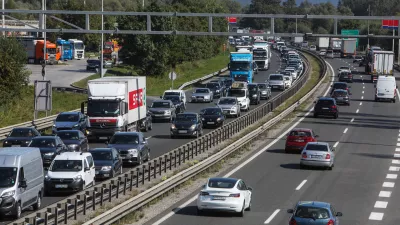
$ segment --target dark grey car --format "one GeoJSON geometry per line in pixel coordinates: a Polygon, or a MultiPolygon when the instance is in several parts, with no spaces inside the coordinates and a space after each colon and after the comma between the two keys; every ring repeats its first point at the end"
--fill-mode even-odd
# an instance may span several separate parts
{"type": "Polygon", "coordinates": [[[206,84],[206,88],[208,88],[213,92],[213,96],[218,98],[223,97],[225,93],[224,94],[224,90],[223,86],[221,86],[219,82],[210,82],[206,84]]]}
{"type": "Polygon", "coordinates": [[[172,121],[176,114],[176,109],[172,101],[170,100],[155,100],[149,108],[149,113],[154,121],[157,120],[165,120],[172,121]]]}
{"type": "Polygon", "coordinates": [[[70,151],[78,151],[82,152],[84,151],[88,151],[89,147],[88,140],[87,138],[81,131],[77,130],[63,130],[57,132],[57,136],[60,137],[63,142],[67,147],[70,151]]]}
{"type": "Polygon", "coordinates": [[[347,90],[339,89],[335,89],[337,90],[334,90],[331,97],[335,99],[337,104],[342,104],[350,106],[350,95],[347,90]]]}
{"type": "Polygon", "coordinates": [[[119,132],[114,134],[110,141],[105,143],[108,144],[108,148],[116,148],[119,153],[124,163],[129,164],[134,164],[139,165],[143,163],[143,161],[150,161],[150,149],[147,142],[142,132],[119,132]]]}
{"type": "Polygon", "coordinates": [[[63,130],[79,130],[85,133],[87,125],[86,116],[80,112],[61,112],[57,117],[54,122],[54,123],[52,130],[54,134],[58,131],[63,130]]]}
{"type": "Polygon", "coordinates": [[[115,175],[122,174],[123,171],[122,168],[123,161],[118,152],[115,148],[96,148],[89,151],[92,155],[95,166],[95,178],[98,179],[105,179],[115,177],[115,175]]]}
{"type": "Polygon", "coordinates": [[[18,128],[13,128],[10,133],[7,136],[6,134],[6,138],[3,142],[3,147],[27,147],[33,138],[41,135],[35,128],[31,127],[20,127],[18,128]]]}
{"type": "Polygon", "coordinates": [[[271,89],[267,83],[257,83],[258,86],[260,90],[261,95],[260,93],[261,100],[262,99],[269,99],[271,96],[271,89]]]}
{"type": "Polygon", "coordinates": [[[248,84],[248,88],[249,92],[250,103],[257,105],[260,103],[261,97],[261,93],[257,84],[255,83],[251,83],[253,84],[248,84]]]}

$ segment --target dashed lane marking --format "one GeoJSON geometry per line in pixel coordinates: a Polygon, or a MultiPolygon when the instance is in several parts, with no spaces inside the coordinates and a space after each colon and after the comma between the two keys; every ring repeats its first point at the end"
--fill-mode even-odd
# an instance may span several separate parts
{"type": "Polygon", "coordinates": [[[382,220],[384,215],[384,213],[372,212],[371,213],[369,217],[369,220],[382,220]]]}
{"type": "Polygon", "coordinates": [[[295,190],[300,190],[304,185],[307,181],[308,180],[303,180],[296,188],[295,190]]]}
{"type": "Polygon", "coordinates": [[[280,209],[276,209],[273,213],[264,223],[265,224],[269,224],[280,211],[280,209]]]}
{"type": "Polygon", "coordinates": [[[384,201],[376,201],[375,206],[374,204],[374,208],[385,208],[383,209],[387,208],[388,202],[384,201]]]}

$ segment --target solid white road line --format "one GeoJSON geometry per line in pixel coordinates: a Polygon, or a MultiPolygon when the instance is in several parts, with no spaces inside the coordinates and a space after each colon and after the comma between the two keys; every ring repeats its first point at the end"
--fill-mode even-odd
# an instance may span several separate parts
{"type": "Polygon", "coordinates": [[[395,144],[399,147],[400,145],[400,143],[395,144]]]}
{"type": "Polygon", "coordinates": [[[398,98],[400,95],[399,91],[400,90],[396,89],[397,95],[398,98]]]}
{"type": "Polygon", "coordinates": [[[370,217],[369,215],[369,220],[382,220],[384,215],[384,213],[371,212],[370,217]]]}
{"type": "Polygon", "coordinates": [[[275,210],[271,216],[263,223],[265,224],[269,224],[273,219],[280,211],[280,209],[276,209],[278,210],[275,210]]]}
{"type": "MultiPolygon", "coordinates": [[[[399,139],[398,137],[397,142],[400,142],[400,138],[399,139]]],[[[399,135],[400,137],[400,134],[399,135]]]]}
{"type": "Polygon", "coordinates": [[[393,182],[384,182],[382,186],[385,187],[393,188],[395,185],[395,183],[393,182]]]}
{"type": "Polygon", "coordinates": [[[389,169],[389,171],[400,171],[400,167],[398,167],[390,166],[389,169]]]}
{"type": "Polygon", "coordinates": [[[387,174],[386,177],[388,179],[397,179],[397,176],[399,175],[395,174],[387,174]]]}
{"type": "Polygon", "coordinates": [[[335,148],[338,146],[339,142],[337,142],[332,146],[335,148]]]}
{"type": "Polygon", "coordinates": [[[354,120],[354,118],[352,118],[350,122],[353,122],[354,120]]]}
{"type": "Polygon", "coordinates": [[[376,201],[375,206],[374,204],[374,208],[387,208],[388,202],[382,201],[376,201]]]}
{"type": "Polygon", "coordinates": [[[304,185],[307,181],[308,180],[303,180],[296,188],[295,190],[300,190],[304,185]]]}
{"type": "Polygon", "coordinates": [[[365,89],[365,86],[363,86],[363,89],[365,89]]]}
{"type": "Polygon", "coordinates": [[[346,128],[343,133],[345,133],[343,134],[347,133],[348,129],[349,128],[346,128]]]}
{"type": "Polygon", "coordinates": [[[381,191],[380,190],[379,197],[383,197],[390,198],[391,196],[391,191],[381,191]]]}
{"type": "Polygon", "coordinates": [[[357,114],[359,111],[359,109],[357,109],[356,112],[357,114]]]}

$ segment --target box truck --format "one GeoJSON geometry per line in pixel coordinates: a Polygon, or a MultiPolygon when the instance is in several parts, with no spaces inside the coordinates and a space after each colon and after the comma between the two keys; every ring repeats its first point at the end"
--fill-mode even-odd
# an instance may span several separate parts
{"type": "Polygon", "coordinates": [[[371,82],[376,82],[376,81],[380,75],[393,75],[394,51],[369,50],[367,53],[366,58],[367,62],[365,68],[365,73],[370,74],[371,76],[371,82]]]}
{"type": "Polygon", "coordinates": [[[327,50],[329,46],[329,37],[319,37],[317,40],[317,50],[319,51],[323,50],[327,50]]]}
{"type": "Polygon", "coordinates": [[[331,38],[330,41],[330,45],[329,47],[334,51],[332,52],[337,52],[337,53],[341,52],[341,49],[342,39],[338,38],[331,38]]]}
{"type": "Polygon", "coordinates": [[[342,40],[341,49],[341,58],[352,57],[354,55],[356,55],[356,46],[357,40],[355,39],[344,39],[342,40]]]}
{"type": "Polygon", "coordinates": [[[88,100],[81,103],[81,111],[84,112],[85,106],[87,104],[86,116],[87,114],[87,134],[89,139],[98,139],[101,137],[111,138],[116,132],[123,131],[135,131],[139,130],[141,121],[146,118],[147,109],[146,108],[146,77],[138,76],[123,76],[119,77],[105,77],[88,81],[88,100]]]}

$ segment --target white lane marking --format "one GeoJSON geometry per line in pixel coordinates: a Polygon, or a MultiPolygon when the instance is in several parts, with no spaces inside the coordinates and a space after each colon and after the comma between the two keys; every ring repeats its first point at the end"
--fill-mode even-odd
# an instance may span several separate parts
{"type": "Polygon", "coordinates": [[[372,212],[371,213],[369,217],[369,220],[382,220],[384,215],[384,213],[372,212]]]}
{"type": "Polygon", "coordinates": [[[353,122],[354,120],[354,118],[352,118],[350,122],[353,122]]]}
{"type": "Polygon", "coordinates": [[[365,98],[363,97],[365,96],[361,96],[361,99],[365,98]]]}
{"type": "Polygon", "coordinates": [[[382,186],[385,187],[393,188],[395,185],[395,183],[393,182],[384,182],[382,186]]]}
{"type": "Polygon", "coordinates": [[[396,150],[396,152],[400,152],[400,148],[396,148],[395,152],[396,150]]]}
{"type": "Polygon", "coordinates": [[[300,190],[304,185],[307,181],[308,180],[303,180],[296,188],[295,190],[300,190]]]}
{"type": "Polygon", "coordinates": [[[338,146],[339,142],[337,142],[332,146],[335,148],[338,146]]]}
{"type": "Polygon", "coordinates": [[[394,154],[395,159],[396,158],[400,158],[400,154],[394,154]]]}
{"type": "Polygon", "coordinates": [[[150,136],[148,137],[144,138],[147,140],[152,138],[152,136],[150,136]]]}
{"type": "Polygon", "coordinates": [[[360,77],[363,78],[362,74],[360,77]]]}
{"type": "Polygon", "coordinates": [[[388,179],[397,179],[397,176],[399,175],[395,174],[387,174],[386,177],[388,179]]]}
{"type": "Polygon", "coordinates": [[[364,85],[366,83],[363,82],[362,84],[364,85]]]}
{"type": "Polygon", "coordinates": [[[382,201],[376,201],[375,206],[374,204],[374,208],[385,208],[383,209],[387,208],[388,202],[382,201]]]}
{"type": "Polygon", "coordinates": [[[387,198],[391,197],[391,191],[380,191],[379,196],[380,197],[385,197],[387,198]]]}
{"type": "Polygon", "coordinates": [[[359,111],[359,109],[357,109],[356,112],[357,114],[359,111]]]}
{"type": "MultiPolygon", "coordinates": [[[[400,138],[399,137],[397,141],[400,142],[400,138]]],[[[400,134],[399,135],[400,137],[400,134]]]]}
{"type": "Polygon", "coordinates": [[[280,211],[280,209],[276,209],[278,210],[275,210],[271,216],[263,223],[265,224],[269,224],[273,219],[280,211]]]}
{"type": "Polygon", "coordinates": [[[400,160],[392,160],[392,164],[400,164],[400,160]]]}
{"type": "Polygon", "coordinates": [[[400,167],[398,167],[390,166],[389,169],[389,171],[398,171],[396,172],[400,171],[400,167]]]}
{"type": "Polygon", "coordinates": [[[363,86],[363,89],[365,89],[365,86],[363,86]]]}
{"type": "Polygon", "coordinates": [[[364,91],[362,91],[362,94],[364,94],[364,91]]]}
{"type": "Polygon", "coordinates": [[[399,147],[400,145],[400,143],[395,144],[399,147]]]}
{"type": "Polygon", "coordinates": [[[346,128],[343,133],[345,133],[343,134],[347,133],[348,129],[349,128],[346,128]]]}
{"type": "Polygon", "coordinates": [[[359,105],[360,105],[361,107],[362,103],[361,101],[359,105]]]}

